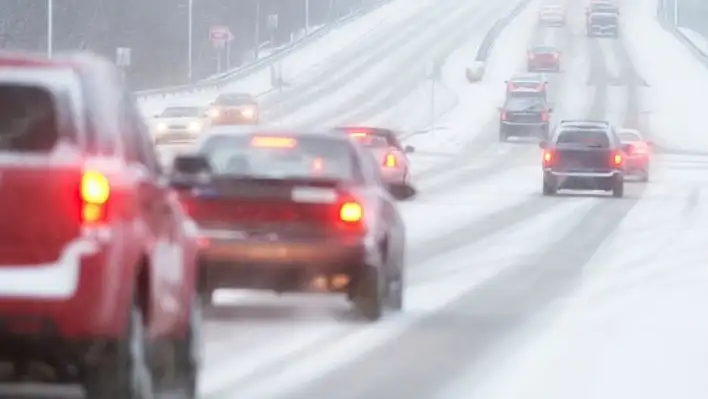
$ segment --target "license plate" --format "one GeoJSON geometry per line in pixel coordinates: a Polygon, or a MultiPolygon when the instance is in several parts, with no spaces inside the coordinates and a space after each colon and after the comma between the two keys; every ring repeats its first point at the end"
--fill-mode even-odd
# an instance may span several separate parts
{"type": "Polygon", "coordinates": [[[249,248],[246,252],[246,256],[253,259],[280,259],[287,258],[290,254],[288,247],[275,245],[273,246],[257,246],[249,248]]]}

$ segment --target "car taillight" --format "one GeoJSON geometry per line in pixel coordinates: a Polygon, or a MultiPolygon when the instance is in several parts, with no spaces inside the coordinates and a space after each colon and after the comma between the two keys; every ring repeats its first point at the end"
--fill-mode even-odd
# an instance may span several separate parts
{"type": "Polygon", "coordinates": [[[549,120],[549,112],[545,110],[543,112],[542,110],[541,117],[542,121],[546,122],[547,121],[549,120]]]}
{"type": "Polygon", "coordinates": [[[555,153],[550,150],[544,150],[543,155],[543,165],[546,166],[552,166],[555,161],[555,153]]]}
{"type": "Polygon", "coordinates": [[[390,153],[388,154],[387,154],[384,160],[384,166],[388,167],[389,168],[395,168],[397,165],[397,160],[395,155],[391,153],[390,153]]]}
{"type": "Polygon", "coordinates": [[[636,143],[632,145],[632,153],[635,154],[641,155],[646,154],[649,152],[649,147],[644,143],[636,143]]]}
{"type": "Polygon", "coordinates": [[[617,153],[614,153],[612,157],[612,164],[615,166],[621,166],[624,160],[621,154],[617,153]]]}
{"type": "Polygon", "coordinates": [[[528,53],[528,57],[529,59],[533,59],[535,58],[535,54],[533,53],[528,53]]]}
{"type": "Polygon", "coordinates": [[[339,220],[347,224],[357,224],[361,222],[363,218],[363,208],[359,203],[351,201],[346,202],[342,203],[339,209],[339,220]]]}
{"type": "Polygon", "coordinates": [[[502,121],[506,121],[507,119],[507,113],[506,111],[502,111],[501,114],[501,119],[502,121]]]}
{"type": "Polygon", "coordinates": [[[105,221],[106,217],[106,206],[109,200],[110,194],[110,185],[106,176],[99,172],[95,171],[85,171],[82,177],[80,186],[81,206],[81,218],[84,223],[95,223],[105,221]]]}

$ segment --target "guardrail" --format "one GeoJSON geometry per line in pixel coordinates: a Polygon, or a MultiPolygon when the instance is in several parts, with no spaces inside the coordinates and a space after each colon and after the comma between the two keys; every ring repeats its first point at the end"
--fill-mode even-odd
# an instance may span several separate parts
{"type": "Polygon", "coordinates": [[[511,13],[496,21],[486,34],[478,49],[475,60],[482,62],[486,62],[493,48],[494,44],[501,33],[514,18],[532,1],[529,0],[524,0],[515,6],[511,13]]]}
{"type": "Polygon", "coordinates": [[[203,80],[197,83],[189,85],[181,85],[162,88],[136,91],[134,93],[138,99],[144,99],[150,97],[163,97],[195,93],[206,90],[219,90],[224,86],[268,67],[284,58],[293,51],[298,49],[323,36],[330,31],[369,13],[392,0],[380,0],[338,19],[311,32],[311,33],[291,42],[268,55],[229,71],[203,80]]]}

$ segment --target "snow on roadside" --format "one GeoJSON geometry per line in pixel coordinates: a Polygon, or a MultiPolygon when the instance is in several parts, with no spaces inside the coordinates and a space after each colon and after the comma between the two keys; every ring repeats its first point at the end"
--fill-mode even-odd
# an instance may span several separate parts
{"type": "MultiPolygon", "coordinates": [[[[284,78],[293,78],[328,61],[344,49],[352,47],[375,31],[386,28],[412,17],[433,4],[435,0],[420,0],[412,3],[406,0],[394,0],[371,12],[340,27],[334,29],[323,36],[287,55],[281,62],[284,78]]],[[[186,94],[164,97],[158,96],[151,98],[140,99],[139,104],[145,115],[154,115],[170,104],[206,104],[216,96],[219,90],[206,90],[195,94],[186,94]]],[[[226,86],[228,90],[248,92],[258,94],[271,90],[270,71],[266,69],[257,71],[243,79],[226,86]]]]}
{"type": "Polygon", "coordinates": [[[679,27],[678,30],[698,49],[704,54],[708,54],[708,38],[705,37],[697,32],[696,32],[691,29],[683,27],[679,27]]]}
{"type": "Polygon", "coordinates": [[[637,0],[626,0],[624,4],[624,35],[628,50],[640,75],[651,86],[642,92],[643,111],[650,112],[647,116],[653,137],[657,143],[673,149],[698,150],[708,151],[708,135],[705,128],[705,105],[708,101],[708,69],[682,44],[669,32],[663,29],[655,17],[656,9],[656,0],[643,1],[637,0]]]}

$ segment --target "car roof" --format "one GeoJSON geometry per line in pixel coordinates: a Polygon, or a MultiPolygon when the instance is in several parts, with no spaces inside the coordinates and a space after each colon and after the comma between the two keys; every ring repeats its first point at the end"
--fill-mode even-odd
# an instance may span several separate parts
{"type": "Polygon", "coordinates": [[[335,141],[351,142],[347,136],[334,135],[327,131],[315,130],[289,129],[279,126],[275,127],[242,125],[220,125],[218,126],[210,127],[200,139],[196,147],[201,147],[203,143],[217,137],[230,137],[247,136],[262,135],[273,136],[302,137],[327,139],[335,141]]]}
{"type": "Polygon", "coordinates": [[[531,73],[519,73],[521,74],[516,74],[512,76],[509,80],[510,81],[543,81],[545,80],[541,74],[531,73]]]}

